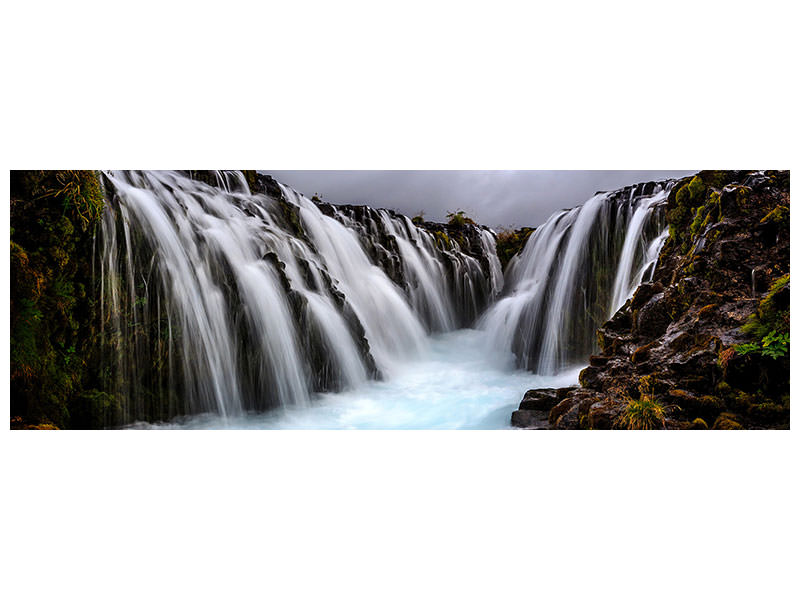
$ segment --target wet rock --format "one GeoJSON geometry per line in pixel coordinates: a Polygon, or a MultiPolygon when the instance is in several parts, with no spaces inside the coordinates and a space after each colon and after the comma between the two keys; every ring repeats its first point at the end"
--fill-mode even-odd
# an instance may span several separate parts
{"type": "Polygon", "coordinates": [[[539,389],[537,390],[529,390],[525,395],[519,407],[522,410],[532,410],[549,411],[559,402],[556,389],[539,389]]]}
{"type": "Polygon", "coordinates": [[[617,400],[610,399],[606,399],[594,403],[590,406],[588,414],[588,420],[589,428],[594,429],[613,429],[617,420],[624,409],[624,403],[617,400]]]}
{"type": "Polygon", "coordinates": [[[637,330],[640,335],[650,338],[658,337],[664,333],[671,322],[671,318],[663,303],[665,297],[663,292],[654,295],[638,312],[637,325],[637,330]]]}
{"type": "Polygon", "coordinates": [[[650,358],[650,349],[653,347],[654,343],[650,343],[640,347],[635,350],[631,356],[631,361],[635,364],[642,363],[646,361],[650,358]]]}
{"type": "Polygon", "coordinates": [[[649,282],[641,284],[634,294],[630,302],[630,309],[635,310],[639,309],[643,306],[656,294],[663,292],[664,288],[663,284],[657,281],[655,282],[649,282]]]}
{"type": "Polygon", "coordinates": [[[511,425],[514,427],[528,429],[548,429],[549,427],[547,412],[536,410],[515,410],[511,416],[511,425]]]}
{"type": "Polygon", "coordinates": [[[589,366],[605,366],[608,362],[610,358],[606,356],[592,355],[589,359],[589,366]]]}
{"type": "Polygon", "coordinates": [[[552,428],[561,429],[581,429],[588,428],[589,424],[587,420],[589,409],[596,400],[595,394],[586,394],[578,390],[563,400],[550,411],[549,418],[549,422],[552,428]]]}
{"type": "Polygon", "coordinates": [[[668,199],[670,237],[664,245],[651,282],[642,284],[628,302],[596,332],[601,355],[592,355],[579,377],[581,388],[567,392],[550,411],[549,420],[552,428],[612,428],[624,407],[623,397],[639,398],[643,390],[663,407],[667,429],[719,429],[788,427],[789,362],[786,356],[773,358],[757,350],[743,355],[735,350],[739,344],[758,342],[772,329],[788,331],[788,279],[789,265],[788,218],[789,196],[788,173],[774,171],[751,176],[747,186],[740,185],[748,173],[709,171],[678,183],[668,199]],[[757,317],[770,325],[758,329],[757,317]],[[678,189],[688,186],[686,190],[676,199],[678,189]]]}
{"type": "Polygon", "coordinates": [[[713,429],[722,430],[738,430],[743,429],[742,425],[734,419],[737,416],[729,413],[724,413],[718,417],[714,423],[713,429]]]}

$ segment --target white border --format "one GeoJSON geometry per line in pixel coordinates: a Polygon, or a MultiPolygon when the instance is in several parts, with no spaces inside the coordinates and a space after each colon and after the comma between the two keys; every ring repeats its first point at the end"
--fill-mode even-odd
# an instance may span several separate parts
{"type": "MultiPolygon", "coordinates": [[[[375,2],[200,3],[143,1],[135,4],[32,1],[3,8],[3,194],[8,199],[8,168],[308,168],[570,169],[791,168],[796,164],[797,122],[796,21],[782,2],[573,2],[553,3],[375,2]]],[[[12,598],[431,597],[783,598],[796,596],[797,480],[795,432],[694,433],[372,432],[1,432],[4,587],[12,598]]],[[[3,370],[8,382],[7,344],[3,349],[3,370]]]]}

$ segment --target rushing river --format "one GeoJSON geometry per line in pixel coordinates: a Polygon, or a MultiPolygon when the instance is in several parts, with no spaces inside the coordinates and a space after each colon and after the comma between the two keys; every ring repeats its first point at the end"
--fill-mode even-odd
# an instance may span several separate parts
{"type": "Polygon", "coordinates": [[[136,423],[136,428],[251,429],[497,429],[510,428],[510,414],[518,407],[521,397],[527,389],[542,387],[560,387],[577,384],[578,368],[553,376],[541,376],[515,368],[513,356],[487,352],[488,336],[483,331],[464,329],[432,336],[422,354],[415,358],[398,364],[385,381],[370,381],[352,390],[336,393],[314,395],[306,406],[226,418],[210,413],[159,424],[136,423]]]}
{"type": "Polygon", "coordinates": [[[179,172],[117,171],[104,173],[107,203],[96,247],[102,368],[107,394],[119,407],[113,425],[207,428],[347,428],[400,429],[505,428],[526,389],[577,384],[578,367],[597,349],[595,332],[652,273],[666,233],[664,213],[671,182],[642,184],[613,192],[599,192],[581,206],[557,212],[541,225],[503,271],[497,253],[495,232],[474,224],[420,224],[392,211],[361,206],[334,206],[309,198],[269,178],[261,178],[261,192],[254,193],[240,172],[217,172],[217,186],[204,183],[179,172]]]}

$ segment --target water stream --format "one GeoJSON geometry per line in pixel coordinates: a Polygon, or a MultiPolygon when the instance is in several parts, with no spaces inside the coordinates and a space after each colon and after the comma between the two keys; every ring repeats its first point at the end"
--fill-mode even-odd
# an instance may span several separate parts
{"type": "Polygon", "coordinates": [[[306,197],[271,179],[261,193],[252,193],[240,172],[217,172],[215,186],[174,171],[115,171],[104,173],[107,205],[98,242],[101,336],[109,394],[120,403],[121,421],[136,426],[270,428],[505,428],[525,389],[576,384],[578,371],[595,347],[594,331],[622,305],[643,279],[649,278],[665,238],[664,205],[671,184],[647,184],[596,195],[580,207],[556,213],[536,231],[503,273],[496,253],[494,232],[474,224],[455,229],[433,224],[419,226],[391,211],[360,206],[332,206],[306,197]]]}

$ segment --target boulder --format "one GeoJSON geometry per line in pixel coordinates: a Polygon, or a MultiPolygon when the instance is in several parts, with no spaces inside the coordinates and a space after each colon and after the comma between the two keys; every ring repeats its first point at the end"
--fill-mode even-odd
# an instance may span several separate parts
{"type": "Polygon", "coordinates": [[[540,389],[536,390],[528,390],[519,406],[520,410],[529,410],[550,411],[559,401],[556,389],[540,389]]]}
{"type": "Polygon", "coordinates": [[[547,413],[543,411],[533,410],[515,410],[511,416],[511,424],[513,427],[529,429],[548,429],[548,422],[547,413]]]}

